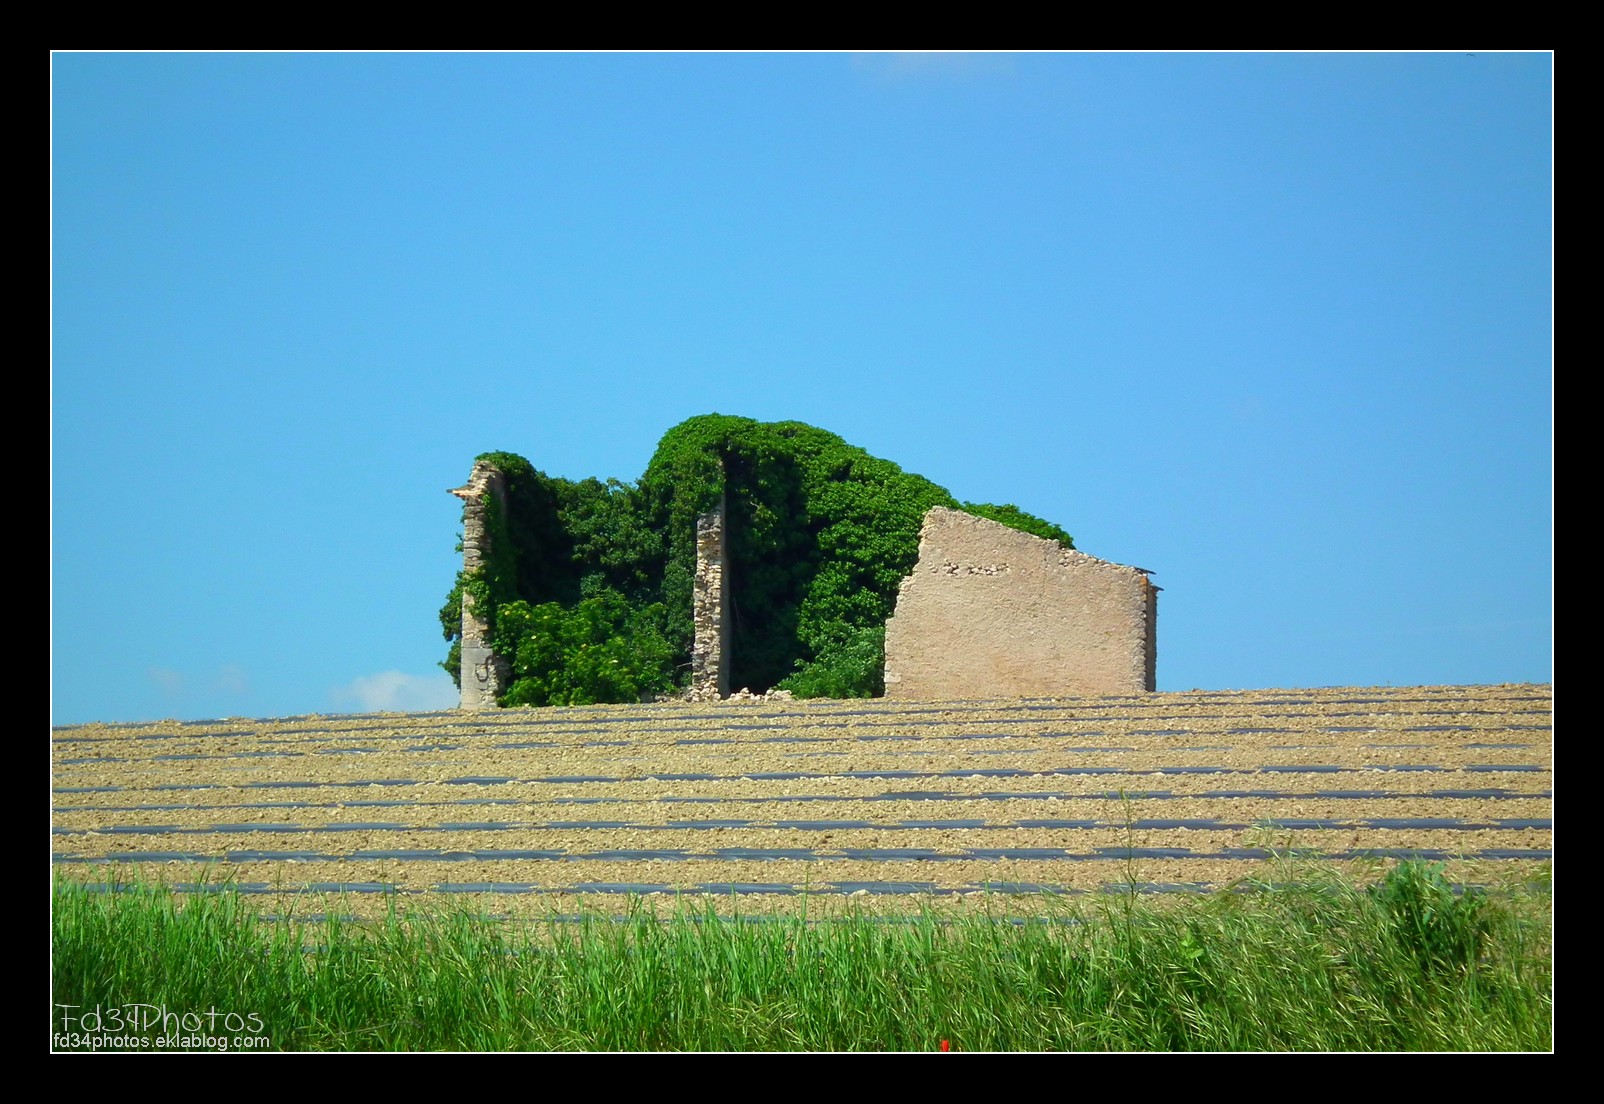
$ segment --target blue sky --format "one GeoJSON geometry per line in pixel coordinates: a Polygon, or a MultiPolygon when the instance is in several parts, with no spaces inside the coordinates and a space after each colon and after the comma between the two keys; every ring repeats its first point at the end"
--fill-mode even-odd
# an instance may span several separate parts
{"type": "Polygon", "coordinates": [[[477,453],[505,448],[555,476],[638,478],[663,431],[699,412],[812,422],[974,501],[1012,502],[1068,528],[1083,552],[1152,569],[1160,586],[1159,690],[1552,680],[1552,56],[1452,54],[55,54],[52,65],[52,722],[433,708],[453,702],[436,615],[458,565],[459,486],[477,453]]]}

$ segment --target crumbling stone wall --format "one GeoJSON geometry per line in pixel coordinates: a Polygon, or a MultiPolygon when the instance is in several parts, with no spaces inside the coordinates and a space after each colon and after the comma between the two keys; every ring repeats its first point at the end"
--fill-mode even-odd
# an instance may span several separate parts
{"type": "Polygon", "coordinates": [[[950,699],[1140,693],[1155,690],[1156,589],[1142,570],[1104,561],[961,511],[936,506],[927,513],[921,531],[918,563],[900,585],[894,614],[886,625],[886,697],[904,699],[950,699]]]}
{"type": "Polygon", "coordinates": [[[714,510],[698,516],[696,532],[696,565],[693,586],[693,633],[691,696],[696,699],[723,698],[729,696],[730,625],[726,570],[725,501],[722,496],[714,510]]]}
{"type": "MultiPolygon", "coordinates": [[[[497,699],[505,689],[509,673],[507,662],[491,650],[489,624],[475,611],[473,596],[465,591],[462,598],[461,643],[460,707],[465,710],[497,709],[497,699]]],[[[491,551],[485,504],[486,494],[492,496],[505,517],[506,503],[505,478],[500,471],[483,461],[477,461],[466,485],[447,492],[463,500],[463,538],[464,572],[475,572],[487,562],[491,551]]]]}

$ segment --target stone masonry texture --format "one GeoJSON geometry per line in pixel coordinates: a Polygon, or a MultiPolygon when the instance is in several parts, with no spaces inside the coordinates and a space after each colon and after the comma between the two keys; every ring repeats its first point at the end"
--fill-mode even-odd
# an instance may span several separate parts
{"type": "Polygon", "coordinates": [[[921,530],[918,565],[901,583],[894,614],[887,624],[885,681],[887,698],[926,700],[1140,693],[1155,690],[1156,589],[1143,571],[1062,548],[1059,544],[957,510],[935,507],[927,513],[921,530]]]}
{"type": "MultiPolygon", "coordinates": [[[[509,673],[506,661],[494,654],[490,646],[488,623],[474,611],[472,595],[464,593],[462,601],[460,696],[460,708],[472,711],[498,708],[497,698],[504,691],[509,673]]],[[[494,497],[505,512],[505,479],[501,472],[483,461],[476,461],[467,484],[448,492],[464,501],[463,530],[464,572],[472,572],[483,566],[489,556],[489,542],[484,503],[487,494],[494,497]]]]}
{"type": "Polygon", "coordinates": [[[725,519],[725,504],[722,496],[716,509],[698,517],[696,535],[696,564],[693,588],[693,638],[691,694],[699,699],[729,696],[730,621],[727,610],[725,519]]]}

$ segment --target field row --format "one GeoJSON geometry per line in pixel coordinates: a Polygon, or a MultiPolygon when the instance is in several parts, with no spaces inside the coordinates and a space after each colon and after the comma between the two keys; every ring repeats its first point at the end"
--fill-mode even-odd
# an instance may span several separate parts
{"type": "Polygon", "coordinates": [[[253,892],[448,894],[498,912],[528,911],[629,892],[739,894],[771,901],[866,895],[893,908],[1002,892],[1083,893],[1136,884],[1148,889],[1216,889],[1275,870],[1290,851],[1354,865],[1412,856],[1443,860],[1460,880],[1485,883],[1527,878],[1552,856],[1551,690],[1545,686],[1373,688],[954,703],[836,702],[622,706],[517,711],[83,726],[55,730],[53,852],[59,868],[98,884],[137,874],[195,884],[227,877],[253,892]]]}

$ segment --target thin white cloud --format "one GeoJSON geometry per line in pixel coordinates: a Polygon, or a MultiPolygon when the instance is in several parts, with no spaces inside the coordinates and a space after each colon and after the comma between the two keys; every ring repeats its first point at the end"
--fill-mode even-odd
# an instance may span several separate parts
{"type": "Polygon", "coordinates": [[[192,675],[175,669],[162,667],[147,668],[146,678],[159,689],[165,697],[175,698],[195,692],[211,695],[239,696],[250,692],[250,683],[247,673],[243,667],[237,664],[228,664],[211,674],[192,675]]]}
{"type": "Polygon", "coordinates": [[[396,712],[431,711],[451,708],[458,704],[459,695],[449,676],[443,672],[421,676],[393,670],[357,678],[350,683],[330,691],[333,702],[338,709],[362,712],[396,712]]]}
{"type": "Polygon", "coordinates": [[[184,675],[180,672],[172,669],[157,667],[147,669],[147,678],[153,683],[167,696],[175,696],[183,691],[185,680],[184,675]]]}

